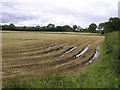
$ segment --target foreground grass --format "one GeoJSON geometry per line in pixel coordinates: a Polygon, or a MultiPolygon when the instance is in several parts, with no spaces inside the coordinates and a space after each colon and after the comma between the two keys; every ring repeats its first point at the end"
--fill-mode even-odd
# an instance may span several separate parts
{"type": "Polygon", "coordinates": [[[72,73],[58,73],[50,74],[42,76],[31,76],[27,77],[23,76],[17,76],[14,78],[6,80],[5,82],[3,81],[4,88],[120,88],[120,73],[119,69],[120,63],[118,59],[118,51],[120,48],[118,49],[118,32],[115,32],[107,34],[104,42],[103,45],[101,45],[102,50],[100,51],[102,52],[101,57],[92,64],[87,67],[83,68],[82,67],[79,71],[72,73]]]}
{"type": "Polygon", "coordinates": [[[118,32],[113,32],[108,34],[107,34],[104,42],[102,46],[102,56],[99,61],[96,62],[96,64],[89,66],[86,72],[87,73],[85,77],[84,84],[83,86],[86,87],[95,88],[93,87],[108,88],[120,88],[120,69],[119,71],[120,66],[120,62],[118,56],[119,52],[118,54],[118,50],[120,50],[120,48],[118,48],[119,44],[117,43],[119,42],[118,39],[119,41],[118,36],[118,32]]]}

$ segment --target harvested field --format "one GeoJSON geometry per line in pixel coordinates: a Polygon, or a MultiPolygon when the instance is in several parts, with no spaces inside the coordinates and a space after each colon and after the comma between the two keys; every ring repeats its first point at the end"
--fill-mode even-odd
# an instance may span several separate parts
{"type": "Polygon", "coordinates": [[[53,71],[58,72],[63,71],[61,72],[71,71],[75,69],[84,68],[84,66],[87,66],[87,64],[82,65],[84,64],[82,63],[89,63],[86,61],[90,61],[90,59],[94,56],[97,45],[99,45],[102,41],[103,43],[104,38],[103,36],[99,36],[95,34],[74,34],[70,33],[66,34],[58,33],[46,33],[20,32],[5,32],[7,33],[3,33],[3,51],[2,49],[3,55],[2,59],[3,71],[3,78],[7,78],[16,76],[17,75],[27,75],[34,74],[38,75],[46,73],[55,72],[53,71]]]}

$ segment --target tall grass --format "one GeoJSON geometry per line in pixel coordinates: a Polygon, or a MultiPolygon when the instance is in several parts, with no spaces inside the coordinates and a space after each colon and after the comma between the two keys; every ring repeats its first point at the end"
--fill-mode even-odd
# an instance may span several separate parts
{"type": "Polygon", "coordinates": [[[118,49],[120,49],[118,44],[119,40],[118,42],[119,38],[118,40],[118,32],[114,32],[107,34],[105,38],[105,40],[102,46],[102,51],[101,51],[102,53],[101,58],[94,64],[88,67],[87,72],[86,70],[86,75],[84,81],[84,87],[88,87],[92,88],[96,87],[99,88],[97,87],[104,88],[120,88],[120,75],[119,70],[120,70],[119,66],[120,68],[120,62],[118,58],[118,49]]]}

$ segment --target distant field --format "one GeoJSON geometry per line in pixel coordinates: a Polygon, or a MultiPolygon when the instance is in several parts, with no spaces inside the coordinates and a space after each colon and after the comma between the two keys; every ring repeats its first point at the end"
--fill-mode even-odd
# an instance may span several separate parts
{"type": "Polygon", "coordinates": [[[83,33],[75,32],[51,32],[37,31],[9,31],[5,30],[7,31],[0,31],[0,32],[5,33],[23,33],[30,32],[35,33],[39,34],[37,33],[44,34],[63,34],[76,35],[97,35],[97,36],[101,34],[99,33],[100,34],[96,33],[92,33],[82,32],[83,33]]]}
{"type": "Polygon", "coordinates": [[[96,34],[92,34],[88,33],[81,35],[81,33],[66,33],[68,32],[62,33],[49,33],[25,32],[6,32],[8,33],[3,32],[3,41],[2,45],[3,49],[2,51],[3,55],[2,59],[3,69],[3,79],[6,80],[9,78],[14,78],[14,77],[19,75],[24,76],[29,76],[34,75],[32,76],[38,75],[42,75],[50,73],[59,72],[73,72],[78,70],[82,67],[87,67],[84,64],[94,53],[97,45],[100,45],[104,40],[104,36],[100,36],[96,34]],[[74,57],[77,55],[88,45],[90,45],[87,52],[79,57],[74,57]]]}

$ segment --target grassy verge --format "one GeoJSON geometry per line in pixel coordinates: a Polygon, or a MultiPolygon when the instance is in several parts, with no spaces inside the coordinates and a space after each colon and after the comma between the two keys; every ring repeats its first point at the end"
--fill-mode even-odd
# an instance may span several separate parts
{"type": "Polygon", "coordinates": [[[102,51],[101,49],[102,54],[100,60],[98,61],[94,64],[89,66],[84,77],[85,78],[83,84],[84,82],[83,86],[86,87],[95,88],[93,87],[108,88],[120,88],[120,71],[119,73],[120,61],[118,59],[118,51],[120,48],[117,47],[119,46],[118,43],[119,42],[118,39],[119,41],[118,36],[118,32],[114,32],[107,34],[105,38],[105,40],[102,46],[102,51]]]}
{"type": "Polygon", "coordinates": [[[119,68],[120,66],[120,62],[118,59],[118,50],[120,50],[120,48],[118,48],[118,32],[114,32],[107,34],[104,42],[101,46],[102,50],[101,51],[101,57],[92,64],[84,68],[81,68],[79,71],[70,73],[63,73],[51,74],[43,76],[33,76],[25,77],[17,76],[13,79],[9,79],[5,81],[3,81],[4,87],[5,88],[41,88],[120,88],[120,72],[119,68]]]}

